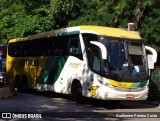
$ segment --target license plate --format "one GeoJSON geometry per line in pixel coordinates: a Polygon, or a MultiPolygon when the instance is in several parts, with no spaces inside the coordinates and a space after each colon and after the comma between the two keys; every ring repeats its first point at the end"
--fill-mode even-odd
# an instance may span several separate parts
{"type": "Polygon", "coordinates": [[[134,95],[132,94],[126,94],[126,98],[134,98],[134,95]]]}

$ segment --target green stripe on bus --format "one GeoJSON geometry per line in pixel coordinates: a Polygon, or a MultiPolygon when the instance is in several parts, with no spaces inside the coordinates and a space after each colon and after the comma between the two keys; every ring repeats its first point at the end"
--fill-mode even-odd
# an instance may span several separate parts
{"type": "Polygon", "coordinates": [[[147,84],[148,80],[144,81],[140,82],[140,83],[139,87],[143,87],[147,84]]]}
{"type": "Polygon", "coordinates": [[[65,32],[59,33],[61,36],[64,35],[72,35],[79,34],[81,32],[79,31],[75,31],[69,32],[63,31],[65,32]]]}
{"type": "Polygon", "coordinates": [[[48,57],[46,61],[42,70],[41,71],[40,75],[37,80],[37,83],[44,84],[52,84],[56,81],[57,81],[58,78],[68,58],[68,56],[51,56],[49,57],[48,57]]]}

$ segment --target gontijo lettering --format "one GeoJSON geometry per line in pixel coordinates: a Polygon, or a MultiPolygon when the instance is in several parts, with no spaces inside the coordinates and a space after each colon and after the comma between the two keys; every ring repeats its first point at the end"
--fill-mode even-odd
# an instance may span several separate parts
{"type": "Polygon", "coordinates": [[[19,59],[18,65],[21,66],[38,66],[38,60],[29,60],[21,59],[20,61],[19,59]]]}
{"type": "Polygon", "coordinates": [[[77,68],[82,65],[80,64],[82,63],[74,63],[71,62],[70,61],[69,66],[73,68],[77,68]]]}

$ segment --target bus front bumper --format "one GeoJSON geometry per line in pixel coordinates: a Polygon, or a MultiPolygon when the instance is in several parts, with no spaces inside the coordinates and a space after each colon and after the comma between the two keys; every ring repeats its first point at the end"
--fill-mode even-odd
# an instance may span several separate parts
{"type": "Polygon", "coordinates": [[[139,91],[135,89],[135,90],[133,93],[129,88],[127,92],[127,89],[125,89],[122,91],[118,91],[114,89],[109,88],[105,86],[101,86],[99,89],[98,91],[97,89],[97,98],[105,100],[146,100],[148,97],[148,88],[145,89],[139,88],[139,91]]]}

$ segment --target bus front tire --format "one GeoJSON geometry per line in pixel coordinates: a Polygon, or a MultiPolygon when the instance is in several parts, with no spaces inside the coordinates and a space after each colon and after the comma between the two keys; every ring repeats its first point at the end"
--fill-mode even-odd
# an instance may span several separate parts
{"type": "Polygon", "coordinates": [[[80,104],[84,103],[84,98],[82,94],[82,87],[80,82],[78,81],[73,81],[71,89],[71,93],[73,97],[73,99],[77,102],[75,103],[80,103],[80,104]]]}

